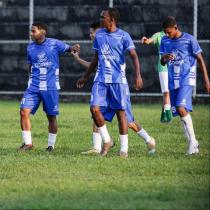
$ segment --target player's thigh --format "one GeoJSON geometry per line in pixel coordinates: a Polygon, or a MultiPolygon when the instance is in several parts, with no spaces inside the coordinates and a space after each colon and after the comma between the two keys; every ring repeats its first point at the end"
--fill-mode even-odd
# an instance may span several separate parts
{"type": "Polygon", "coordinates": [[[98,82],[94,82],[91,93],[91,98],[90,102],[91,106],[107,107],[108,106],[107,95],[107,85],[104,83],[98,82]]]}
{"type": "Polygon", "coordinates": [[[169,92],[168,85],[168,71],[163,71],[159,72],[159,79],[161,88],[161,92],[164,93],[165,92],[169,92]]]}
{"type": "Polygon", "coordinates": [[[49,90],[47,91],[41,91],[41,96],[43,103],[43,110],[46,114],[51,116],[55,116],[59,114],[59,94],[58,90],[49,90]]]}
{"type": "Polygon", "coordinates": [[[127,84],[113,83],[111,84],[110,84],[108,89],[109,101],[109,107],[110,105],[111,109],[118,110],[124,110],[126,109],[127,97],[127,93],[126,95],[127,89],[127,84]]]}
{"type": "Polygon", "coordinates": [[[183,107],[188,111],[192,111],[193,107],[192,109],[192,99],[193,87],[191,86],[183,86],[181,87],[180,87],[178,92],[176,104],[176,107],[183,107]]]}
{"type": "Polygon", "coordinates": [[[41,98],[39,92],[33,92],[29,90],[26,90],[21,101],[20,108],[21,109],[30,109],[32,114],[35,114],[40,104],[41,98]]]}

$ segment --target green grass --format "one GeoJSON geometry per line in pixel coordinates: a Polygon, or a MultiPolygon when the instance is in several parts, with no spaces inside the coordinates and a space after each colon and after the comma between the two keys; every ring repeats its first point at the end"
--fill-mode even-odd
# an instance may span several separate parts
{"type": "Polygon", "coordinates": [[[209,209],[209,110],[207,106],[195,106],[192,115],[195,131],[200,144],[200,154],[195,156],[186,156],[185,153],[187,144],[178,118],[174,118],[172,124],[164,125],[159,123],[160,111],[160,105],[133,105],[133,112],[137,121],[157,140],[157,153],[152,156],[147,156],[145,143],[133,132],[129,130],[129,157],[125,160],[117,156],[119,148],[117,120],[115,119],[113,123],[108,125],[109,130],[116,142],[116,147],[111,150],[107,157],[93,156],[82,156],[81,152],[91,147],[91,121],[88,104],[60,104],[59,129],[56,150],[48,155],[44,150],[47,144],[47,121],[41,107],[36,115],[32,117],[32,133],[35,150],[25,153],[19,153],[15,150],[21,143],[21,134],[19,124],[19,103],[5,101],[0,103],[0,202],[0,209],[130,209],[180,209],[209,209]]]}

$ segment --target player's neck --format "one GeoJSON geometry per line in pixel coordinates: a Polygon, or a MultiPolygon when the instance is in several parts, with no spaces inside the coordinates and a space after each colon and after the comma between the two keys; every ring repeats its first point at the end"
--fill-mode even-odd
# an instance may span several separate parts
{"type": "Polygon", "coordinates": [[[110,33],[115,32],[117,29],[116,25],[112,25],[111,27],[107,29],[110,33]]]}
{"type": "Polygon", "coordinates": [[[182,36],[182,32],[178,30],[176,34],[175,39],[177,39],[181,37],[182,36]]]}
{"type": "Polygon", "coordinates": [[[36,44],[42,44],[46,39],[45,35],[44,37],[40,37],[42,38],[36,40],[36,42],[35,40],[36,44]]]}

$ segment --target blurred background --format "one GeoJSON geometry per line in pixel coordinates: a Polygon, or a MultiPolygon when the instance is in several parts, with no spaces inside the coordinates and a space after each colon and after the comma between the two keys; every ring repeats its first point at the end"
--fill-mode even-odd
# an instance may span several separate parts
{"type": "MultiPolygon", "coordinates": [[[[161,30],[161,24],[165,17],[169,15],[175,16],[179,25],[181,30],[192,34],[197,38],[202,49],[209,74],[210,66],[210,0],[110,0],[0,0],[0,99],[16,98],[20,99],[27,86],[28,76],[28,66],[26,62],[26,48],[29,41],[29,35],[30,25],[35,21],[40,21],[45,22],[48,26],[48,36],[59,39],[71,44],[79,43],[81,46],[81,57],[89,61],[93,54],[91,41],[89,39],[89,27],[92,22],[98,21],[101,10],[106,7],[115,7],[119,9],[121,16],[119,26],[123,29],[129,32],[134,41],[141,64],[141,71],[144,83],[144,88],[140,91],[136,92],[133,88],[134,71],[132,63],[127,55],[127,76],[134,101],[143,100],[161,100],[161,95],[157,69],[158,49],[154,46],[145,46],[140,43],[140,37],[145,36],[149,37],[154,33],[161,30]]],[[[66,101],[88,101],[92,83],[91,79],[81,91],[76,88],[75,83],[86,69],[80,65],[69,55],[63,55],[60,59],[61,100],[66,101]]],[[[197,99],[201,99],[205,103],[209,96],[205,94],[202,76],[198,67],[197,78],[197,86],[194,93],[197,99]]]]}

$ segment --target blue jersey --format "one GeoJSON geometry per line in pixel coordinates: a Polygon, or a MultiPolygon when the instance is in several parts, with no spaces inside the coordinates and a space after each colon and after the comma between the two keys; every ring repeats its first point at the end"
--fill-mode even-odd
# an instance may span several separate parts
{"type": "Polygon", "coordinates": [[[27,58],[28,62],[31,66],[31,73],[30,78],[28,84],[28,89],[32,91],[47,90],[53,90],[60,89],[59,80],[59,54],[69,51],[70,47],[70,46],[58,40],[50,38],[46,38],[44,42],[40,44],[33,42],[30,43],[27,48],[27,58]]]}
{"type": "Polygon", "coordinates": [[[126,50],[130,50],[135,48],[134,44],[129,34],[126,32],[118,28],[114,32],[110,33],[104,28],[105,29],[100,29],[96,34],[95,41],[94,39],[93,49],[97,51],[98,57],[98,66],[94,81],[106,83],[120,83],[127,84],[127,82],[125,74],[125,66],[126,68],[125,59],[125,54],[126,50]]]}
{"type": "Polygon", "coordinates": [[[160,48],[160,53],[161,55],[169,53],[173,54],[175,57],[175,59],[168,62],[167,65],[168,69],[169,85],[169,89],[171,90],[176,89],[180,87],[188,85],[193,86],[195,85],[196,71],[196,55],[202,52],[197,40],[191,35],[183,32],[181,36],[177,39],[170,39],[169,37],[165,36],[162,38],[160,48]]]}

